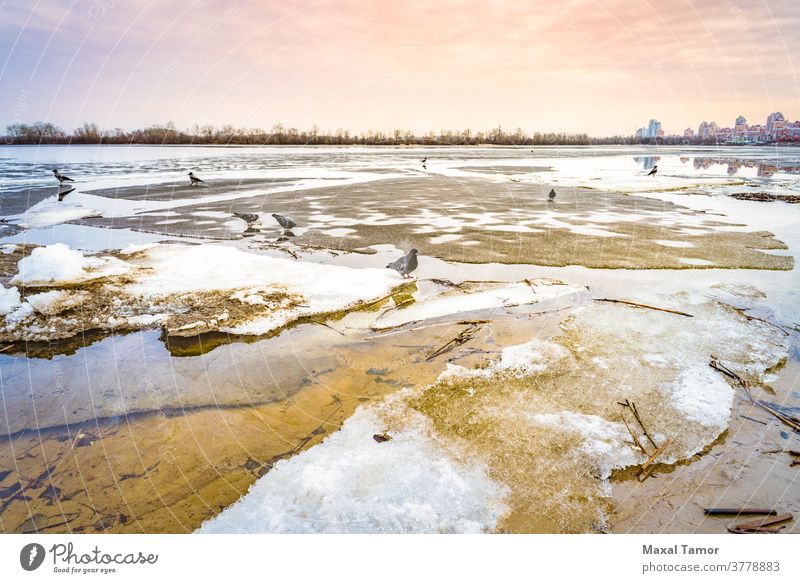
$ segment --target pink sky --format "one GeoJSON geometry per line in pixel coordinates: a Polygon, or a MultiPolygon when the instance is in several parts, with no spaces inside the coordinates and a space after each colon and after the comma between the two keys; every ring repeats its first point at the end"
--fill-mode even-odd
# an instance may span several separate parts
{"type": "Polygon", "coordinates": [[[286,127],[389,131],[395,128],[417,131],[504,126],[529,131],[584,131],[593,135],[628,134],[652,117],[660,119],[669,134],[711,119],[727,126],[741,113],[752,123],[762,123],[771,111],[781,111],[792,119],[800,118],[800,84],[793,60],[800,64],[800,4],[795,0],[559,1],[454,1],[420,2],[339,0],[311,2],[302,1],[32,0],[0,4],[0,125],[49,119],[69,130],[85,121],[126,129],[173,120],[179,127],[207,124],[268,128],[281,121],[286,127]]]}

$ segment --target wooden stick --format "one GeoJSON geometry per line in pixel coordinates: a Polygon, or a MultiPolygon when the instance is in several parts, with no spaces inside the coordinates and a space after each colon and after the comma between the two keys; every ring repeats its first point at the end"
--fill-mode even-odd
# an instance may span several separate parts
{"type": "Polygon", "coordinates": [[[322,321],[314,320],[312,318],[311,322],[325,327],[330,329],[340,334],[340,335],[345,336],[345,333],[322,321]]]}
{"type": "Polygon", "coordinates": [[[751,534],[758,533],[773,534],[777,534],[785,527],[782,526],[775,528],[760,527],[747,529],[743,529],[739,527],[735,526],[728,526],[727,528],[728,532],[735,534],[751,534]]]}
{"type": "Polygon", "coordinates": [[[768,517],[756,519],[749,522],[740,523],[732,526],[738,529],[750,529],[759,528],[793,519],[793,515],[790,513],[783,513],[768,517]]]}
{"type": "Polygon", "coordinates": [[[777,511],[773,509],[747,508],[704,508],[704,514],[709,515],[727,515],[731,514],[738,515],[778,515],[777,511]]]}
{"type": "Polygon", "coordinates": [[[642,482],[647,479],[655,467],[654,461],[673,441],[672,436],[665,441],[663,445],[654,452],[643,465],[637,477],[638,482],[642,482]]]}
{"type": "Polygon", "coordinates": [[[794,429],[795,431],[800,432],[800,423],[792,417],[783,414],[778,411],[773,409],[770,405],[764,402],[759,400],[760,401],[754,401],[754,404],[769,412],[784,423],[794,429]]]}
{"type": "Polygon", "coordinates": [[[480,325],[470,325],[470,326],[461,331],[458,335],[446,343],[429,355],[426,359],[426,361],[430,361],[440,355],[449,352],[455,348],[465,343],[471,339],[473,333],[480,329],[480,325]]]}
{"type": "Polygon", "coordinates": [[[394,335],[402,333],[423,330],[435,327],[474,324],[485,324],[490,322],[490,320],[463,320],[454,323],[450,321],[431,324],[405,329],[395,329],[414,323],[414,322],[408,322],[399,325],[377,330],[373,328],[370,329],[377,332],[376,333],[363,339],[370,340],[394,335]]]}
{"type": "Polygon", "coordinates": [[[604,298],[595,298],[595,301],[614,303],[617,303],[627,305],[634,307],[651,309],[653,310],[670,313],[687,317],[693,317],[693,315],[691,314],[679,311],[662,308],[650,305],[633,302],[625,300],[621,300],[604,298]]]}
{"type": "Polygon", "coordinates": [[[796,431],[800,433],[800,420],[794,418],[786,415],[772,408],[770,404],[763,401],[754,399],[748,383],[739,375],[723,365],[712,355],[710,365],[713,368],[735,380],[742,386],[745,391],[748,398],[752,404],[759,407],[768,412],[796,431]]]}
{"type": "Polygon", "coordinates": [[[745,419],[761,424],[766,425],[768,424],[764,421],[759,420],[745,415],[740,415],[740,417],[745,419]]]}
{"type": "Polygon", "coordinates": [[[639,440],[635,435],[631,429],[624,416],[621,412],[620,414],[621,418],[633,439],[634,443],[641,453],[647,455],[646,451],[639,440]]]}
{"type": "Polygon", "coordinates": [[[754,320],[762,322],[777,328],[787,336],[791,335],[790,334],[785,327],[779,324],[769,321],[765,319],[747,314],[745,310],[728,304],[722,304],[728,306],[732,309],[738,313],[749,321],[754,320]]]}
{"type": "Polygon", "coordinates": [[[643,423],[639,415],[634,403],[633,403],[626,399],[624,403],[618,403],[621,405],[630,409],[633,413],[634,417],[642,429],[644,433],[648,440],[655,449],[658,449],[659,447],[654,440],[643,423]]]}

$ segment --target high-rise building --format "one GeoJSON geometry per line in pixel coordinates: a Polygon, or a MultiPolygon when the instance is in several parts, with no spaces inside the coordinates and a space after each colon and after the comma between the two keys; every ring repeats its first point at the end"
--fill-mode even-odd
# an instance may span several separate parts
{"type": "Polygon", "coordinates": [[[772,133],[777,130],[785,127],[786,121],[784,115],[780,112],[774,112],[768,116],[766,124],[766,128],[768,133],[772,133]]]}
{"type": "Polygon", "coordinates": [[[656,137],[663,136],[661,126],[661,122],[655,119],[650,119],[647,129],[647,137],[656,137]]]}

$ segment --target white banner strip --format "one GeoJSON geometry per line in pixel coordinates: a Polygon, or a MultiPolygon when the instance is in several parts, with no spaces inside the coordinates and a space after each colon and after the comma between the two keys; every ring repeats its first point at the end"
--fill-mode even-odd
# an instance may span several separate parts
{"type": "Polygon", "coordinates": [[[798,536],[765,535],[142,535],[0,535],[0,574],[3,582],[100,580],[112,582],[185,581],[192,575],[202,581],[227,580],[397,583],[415,581],[546,581],[571,580],[620,582],[675,579],[694,581],[799,581],[798,536]]]}

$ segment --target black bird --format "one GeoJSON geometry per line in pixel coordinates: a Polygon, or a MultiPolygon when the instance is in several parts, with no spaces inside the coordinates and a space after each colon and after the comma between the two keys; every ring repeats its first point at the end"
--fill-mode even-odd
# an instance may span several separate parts
{"type": "Polygon", "coordinates": [[[423,165],[426,164],[427,160],[427,157],[426,157],[422,159],[421,162],[423,165]]]}
{"type": "Polygon", "coordinates": [[[62,191],[59,191],[58,196],[58,201],[61,202],[65,197],[67,195],[74,191],[76,189],[73,187],[71,187],[67,189],[62,191]]]}
{"type": "Polygon", "coordinates": [[[656,164],[648,174],[648,176],[652,176],[656,174],[658,169],[658,167],[656,164]]]}
{"type": "Polygon", "coordinates": [[[52,172],[53,172],[55,177],[59,182],[61,185],[65,182],[74,182],[74,180],[68,177],[61,174],[58,169],[53,169],[52,172]]]}
{"type": "Polygon", "coordinates": [[[283,229],[288,231],[297,226],[296,222],[289,218],[275,213],[271,214],[283,229]]]}
{"type": "Polygon", "coordinates": [[[551,189],[548,195],[549,200],[552,201],[556,198],[556,193],[554,189],[551,189]]]}
{"type": "Polygon", "coordinates": [[[408,254],[393,262],[390,262],[386,267],[397,271],[405,278],[418,267],[418,263],[417,256],[418,250],[414,248],[410,250],[408,254]]]}
{"type": "Polygon", "coordinates": [[[194,175],[193,172],[189,172],[188,175],[190,179],[190,186],[195,186],[201,183],[205,185],[205,181],[202,180],[194,175]]]}
{"type": "Polygon", "coordinates": [[[243,220],[247,223],[247,229],[251,228],[253,224],[257,223],[259,221],[259,217],[257,214],[247,213],[242,213],[234,212],[233,214],[234,216],[243,220]]]}

